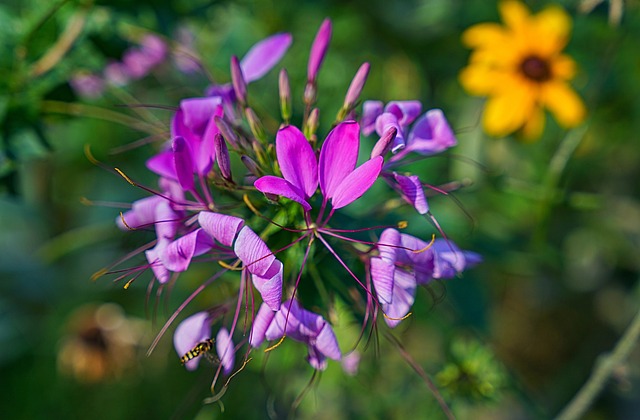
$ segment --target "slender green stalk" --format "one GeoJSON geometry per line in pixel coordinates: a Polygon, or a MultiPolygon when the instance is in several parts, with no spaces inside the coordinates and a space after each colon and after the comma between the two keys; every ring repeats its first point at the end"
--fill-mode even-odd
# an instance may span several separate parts
{"type": "Polygon", "coordinates": [[[624,363],[636,344],[640,335],[640,309],[631,322],[611,353],[602,357],[596,364],[594,369],[591,375],[587,381],[566,407],[561,411],[556,420],[572,420],[581,418],[596,399],[603,389],[615,370],[624,363]]]}

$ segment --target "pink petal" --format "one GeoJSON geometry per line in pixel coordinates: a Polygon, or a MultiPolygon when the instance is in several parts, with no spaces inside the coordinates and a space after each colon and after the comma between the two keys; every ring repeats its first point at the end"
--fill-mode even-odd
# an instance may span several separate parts
{"type": "Polygon", "coordinates": [[[286,126],[278,131],[276,138],[276,151],[278,162],[284,178],[293,185],[305,193],[305,198],[312,197],[318,186],[317,162],[313,149],[301,131],[296,126],[286,126]]]}
{"type": "Polygon", "coordinates": [[[223,368],[223,372],[227,375],[232,372],[235,361],[235,351],[233,341],[226,328],[221,328],[218,333],[216,337],[216,351],[220,360],[221,364],[223,368]]]}
{"type": "Polygon", "coordinates": [[[342,181],[336,189],[332,201],[332,206],[336,209],[343,207],[358,199],[371,187],[378,177],[382,168],[383,158],[379,156],[366,162],[352,172],[345,178],[342,181]]]}
{"type": "Polygon", "coordinates": [[[207,124],[201,139],[196,139],[192,145],[193,157],[198,173],[204,175],[208,173],[212,166],[215,154],[214,141],[215,135],[220,132],[215,122],[215,116],[222,117],[224,111],[222,105],[218,105],[215,109],[212,116],[207,124]],[[194,148],[194,143],[198,145],[194,148]]]}
{"type": "Polygon", "coordinates": [[[198,229],[168,244],[164,250],[159,253],[160,260],[167,269],[174,272],[181,272],[186,271],[193,257],[201,255],[211,249],[213,243],[209,236],[205,233],[203,229],[198,229]]]}
{"type": "Polygon", "coordinates": [[[174,180],[178,179],[177,177],[174,160],[174,155],[173,151],[169,150],[167,151],[161,152],[146,161],[146,167],[153,172],[161,176],[162,177],[174,180]]]}
{"type": "Polygon", "coordinates": [[[250,346],[255,348],[261,345],[265,338],[265,334],[274,317],[276,313],[265,303],[262,303],[252,323],[252,327],[249,339],[250,346]]]}
{"type": "Polygon", "coordinates": [[[392,144],[391,150],[394,154],[405,147],[405,141],[403,131],[399,123],[397,116],[389,112],[385,112],[376,119],[375,128],[378,135],[382,136],[392,128],[396,128],[396,135],[392,144]]]}
{"type": "Polygon", "coordinates": [[[247,226],[244,226],[238,234],[234,247],[234,251],[241,260],[246,268],[253,274],[260,276],[264,276],[268,272],[276,258],[262,239],[252,230],[247,226]]]}
{"type": "Polygon", "coordinates": [[[288,33],[281,33],[273,35],[258,42],[248,51],[241,61],[240,64],[245,79],[247,83],[260,79],[280,61],[288,49],[292,41],[292,36],[288,33]]]}
{"type": "Polygon", "coordinates": [[[327,137],[321,149],[319,161],[319,181],[321,189],[325,199],[329,199],[333,197],[337,188],[354,169],[357,163],[359,148],[359,124],[352,121],[341,123],[332,130],[327,137]]]}
{"type": "Polygon", "coordinates": [[[261,276],[254,274],[252,276],[253,284],[261,295],[264,303],[265,303],[274,311],[278,311],[282,300],[282,289],[283,265],[279,260],[275,259],[270,267],[265,274],[261,276]]]}
{"type": "Polygon", "coordinates": [[[205,97],[201,98],[191,98],[180,101],[180,108],[184,113],[184,124],[195,134],[201,136],[215,111],[218,106],[222,104],[222,99],[219,97],[205,97]]]}
{"type": "MultiPolygon", "coordinates": [[[[174,333],[173,339],[175,348],[177,353],[180,358],[192,349],[199,343],[211,338],[211,319],[208,312],[204,311],[190,316],[182,321],[177,327],[174,333]]],[[[186,362],[185,367],[189,370],[195,370],[200,362],[200,356],[186,362]]]]}
{"type": "Polygon", "coordinates": [[[237,217],[217,213],[201,211],[198,216],[198,221],[203,230],[223,245],[231,247],[236,236],[240,229],[244,224],[243,220],[237,217]]]}
{"type": "Polygon", "coordinates": [[[422,185],[417,175],[407,176],[400,175],[394,172],[393,175],[402,193],[403,198],[417,210],[419,214],[425,214],[430,210],[426,199],[422,185]]]}
{"type": "Polygon", "coordinates": [[[266,194],[272,194],[282,196],[288,198],[301,204],[305,211],[311,211],[311,205],[304,199],[304,192],[283,178],[268,175],[260,178],[254,182],[254,186],[260,191],[266,194]]]}

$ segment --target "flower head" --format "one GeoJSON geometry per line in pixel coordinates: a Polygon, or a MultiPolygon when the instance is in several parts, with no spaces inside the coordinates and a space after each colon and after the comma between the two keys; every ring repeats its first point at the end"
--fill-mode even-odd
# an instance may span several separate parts
{"type": "Polygon", "coordinates": [[[465,89],[473,95],[489,97],[483,115],[483,126],[486,132],[495,136],[502,136],[521,130],[524,137],[532,139],[540,135],[544,126],[544,109],[548,109],[563,127],[577,126],[585,117],[584,103],[568,84],[575,74],[575,62],[562,52],[568,41],[571,27],[570,17],[558,6],[549,6],[539,13],[532,16],[523,3],[513,0],[504,0],[499,7],[504,26],[492,23],[483,23],[472,26],[463,33],[462,39],[467,46],[474,49],[467,66],[460,74],[460,81],[465,89]]]}

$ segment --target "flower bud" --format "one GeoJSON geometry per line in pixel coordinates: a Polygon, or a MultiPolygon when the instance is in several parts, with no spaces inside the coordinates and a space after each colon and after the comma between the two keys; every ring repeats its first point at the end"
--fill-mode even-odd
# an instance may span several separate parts
{"type": "Polygon", "coordinates": [[[245,114],[252,133],[256,139],[263,143],[266,143],[267,137],[262,123],[258,117],[255,113],[251,108],[247,107],[245,110],[245,114]]]}
{"type": "Polygon", "coordinates": [[[259,177],[263,175],[263,173],[260,169],[255,161],[249,157],[245,155],[241,155],[241,160],[242,162],[252,175],[259,177]]]}
{"type": "Polygon", "coordinates": [[[288,122],[291,117],[292,112],[291,105],[291,94],[289,80],[288,75],[286,69],[282,68],[280,72],[279,77],[279,90],[281,110],[281,114],[284,121],[288,122]]]}
{"type": "Polygon", "coordinates": [[[315,141],[315,134],[319,126],[319,108],[314,108],[310,113],[304,128],[304,133],[306,138],[312,141],[315,141]]]}
{"type": "Polygon", "coordinates": [[[230,144],[233,149],[238,149],[238,137],[235,131],[227,121],[223,118],[219,116],[215,116],[214,119],[216,125],[222,135],[226,141],[230,144]]]}
{"type": "Polygon", "coordinates": [[[317,33],[311,48],[309,61],[308,62],[308,83],[315,84],[318,72],[326,54],[332,33],[332,28],[331,21],[327,18],[322,23],[317,33]]]}
{"type": "Polygon", "coordinates": [[[229,152],[224,139],[222,135],[219,133],[214,136],[214,143],[215,157],[221,174],[223,178],[229,181],[232,181],[231,170],[231,166],[229,152]]]}
{"type": "Polygon", "coordinates": [[[367,79],[370,68],[370,64],[366,62],[361,65],[353,79],[348,89],[345,99],[344,104],[342,108],[348,111],[354,106],[358,99],[363,89],[365,83],[367,79]]]}
{"type": "Polygon", "coordinates": [[[247,87],[245,79],[238,59],[236,56],[232,56],[231,61],[231,72],[232,82],[235,94],[237,99],[242,106],[245,106],[247,102],[247,87]]]}
{"type": "Polygon", "coordinates": [[[396,136],[398,131],[395,127],[390,127],[384,134],[376,143],[373,148],[371,154],[372,159],[378,156],[384,156],[390,149],[396,136]]]}

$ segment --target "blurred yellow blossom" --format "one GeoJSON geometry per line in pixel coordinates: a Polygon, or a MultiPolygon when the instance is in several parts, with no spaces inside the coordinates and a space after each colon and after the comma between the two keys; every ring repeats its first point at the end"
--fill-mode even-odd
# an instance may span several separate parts
{"type": "Polygon", "coordinates": [[[519,130],[526,139],[533,139],[539,137],[544,127],[544,108],[549,109],[560,125],[567,128],[578,125],[585,117],[585,108],[581,99],[568,83],[575,75],[575,61],[561,52],[567,43],[571,28],[571,19],[561,7],[553,5],[534,15],[519,1],[508,0],[500,2],[499,7],[504,26],[494,23],[480,23],[469,28],[462,35],[463,43],[473,49],[468,65],[460,74],[460,82],[470,94],[488,97],[483,116],[483,126],[488,135],[503,136],[519,130]]]}

